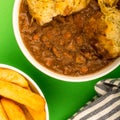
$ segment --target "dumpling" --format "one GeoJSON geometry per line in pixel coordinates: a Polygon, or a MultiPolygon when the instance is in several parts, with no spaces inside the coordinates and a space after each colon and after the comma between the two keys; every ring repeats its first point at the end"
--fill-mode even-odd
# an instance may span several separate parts
{"type": "Polygon", "coordinates": [[[30,13],[31,14],[33,18],[35,18],[40,25],[42,25],[51,21],[53,18],[54,17],[58,15],[62,15],[65,16],[70,14],[74,12],[76,12],[84,8],[89,4],[90,0],[27,0],[28,5],[30,13]]]}
{"type": "Polygon", "coordinates": [[[105,32],[105,36],[99,36],[99,42],[103,47],[103,48],[107,50],[111,58],[116,58],[114,57],[120,56],[120,9],[119,11],[116,7],[116,3],[117,5],[118,0],[98,0],[98,3],[100,7],[101,11],[103,14],[101,18],[101,20],[105,22],[106,26],[107,26],[104,32],[105,32]]]}

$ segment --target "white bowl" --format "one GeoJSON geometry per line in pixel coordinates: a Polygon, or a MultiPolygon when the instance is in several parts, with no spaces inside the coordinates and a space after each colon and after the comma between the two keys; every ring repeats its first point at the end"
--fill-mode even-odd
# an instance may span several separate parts
{"type": "MultiPolygon", "coordinates": [[[[24,77],[25,77],[29,84],[32,90],[37,93],[41,95],[44,99],[46,102],[46,100],[41,90],[38,86],[34,81],[35,80],[33,80],[26,74],[20,70],[12,66],[4,64],[0,64],[0,68],[5,68],[16,71],[17,72],[23,76],[24,77]]],[[[49,115],[47,101],[45,106],[46,114],[46,120],[49,120],[49,115]]]]}
{"type": "Polygon", "coordinates": [[[112,63],[103,69],[97,72],[91,74],[78,76],[79,77],[73,77],[59,74],[52,71],[51,71],[45,67],[39,64],[31,55],[25,46],[23,42],[20,34],[18,21],[19,9],[21,1],[22,0],[15,0],[13,11],[13,27],[15,36],[18,44],[25,57],[27,58],[29,62],[39,70],[49,76],[55,78],[59,80],[62,80],[72,82],[79,82],[91,80],[96,79],[105,75],[109,73],[115,69],[120,65],[120,58],[117,59],[112,63]]]}

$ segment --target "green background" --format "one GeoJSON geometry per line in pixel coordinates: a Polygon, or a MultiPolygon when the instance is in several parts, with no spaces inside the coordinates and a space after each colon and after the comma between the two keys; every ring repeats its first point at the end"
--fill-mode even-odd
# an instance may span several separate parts
{"type": "Polygon", "coordinates": [[[23,71],[27,74],[32,78],[34,79],[41,89],[43,93],[46,98],[48,104],[50,120],[67,120],[67,118],[71,117],[75,112],[79,110],[79,108],[85,105],[85,103],[92,99],[93,95],[94,97],[96,93],[94,89],[94,85],[95,85],[97,81],[102,80],[106,78],[120,77],[120,67],[119,67],[115,70],[107,75],[101,78],[94,80],[86,82],[77,82],[79,83],[66,82],[54,79],[47,76],[39,71],[29,63],[20,50],[18,46],[13,32],[12,21],[12,13],[14,2],[14,0],[0,0],[0,63],[11,65],[23,71]]]}

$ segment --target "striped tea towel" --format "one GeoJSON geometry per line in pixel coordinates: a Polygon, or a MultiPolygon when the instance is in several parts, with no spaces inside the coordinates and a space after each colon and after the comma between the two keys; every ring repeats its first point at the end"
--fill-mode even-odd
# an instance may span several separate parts
{"type": "Polygon", "coordinates": [[[109,79],[101,81],[96,84],[95,89],[98,94],[98,96],[95,96],[93,101],[88,102],[86,106],[81,109],[76,113],[72,116],[73,117],[67,120],[120,120],[120,78],[116,78],[118,79],[109,79]]]}

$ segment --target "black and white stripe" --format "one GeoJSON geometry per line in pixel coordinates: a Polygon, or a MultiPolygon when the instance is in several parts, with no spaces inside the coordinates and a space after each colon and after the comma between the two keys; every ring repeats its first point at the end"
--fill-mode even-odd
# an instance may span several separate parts
{"type": "Polygon", "coordinates": [[[96,84],[95,89],[98,94],[99,97],[96,96],[94,101],[90,102],[88,102],[88,103],[85,107],[81,109],[70,118],[69,120],[120,120],[120,79],[116,78],[118,79],[109,79],[101,81],[96,84]]]}

